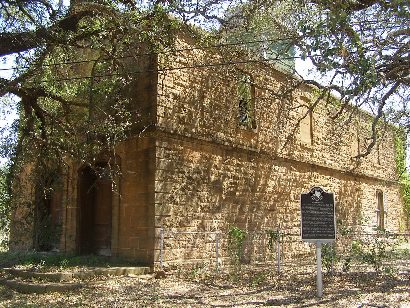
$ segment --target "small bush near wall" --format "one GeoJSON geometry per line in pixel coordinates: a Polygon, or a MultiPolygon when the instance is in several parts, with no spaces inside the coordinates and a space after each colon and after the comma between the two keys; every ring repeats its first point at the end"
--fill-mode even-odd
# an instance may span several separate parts
{"type": "Polygon", "coordinates": [[[8,240],[10,217],[10,195],[8,183],[10,174],[9,167],[4,165],[0,167],[0,251],[7,250],[8,246],[8,240]]]}
{"type": "Polygon", "coordinates": [[[230,227],[229,231],[228,232],[228,250],[230,259],[236,273],[240,271],[244,255],[244,241],[246,237],[246,231],[241,229],[237,227],[230,227]]]}

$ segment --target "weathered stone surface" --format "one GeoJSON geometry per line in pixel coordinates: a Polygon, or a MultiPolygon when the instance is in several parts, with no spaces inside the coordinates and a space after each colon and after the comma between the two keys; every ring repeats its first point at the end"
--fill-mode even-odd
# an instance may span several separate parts
{"type": "MultiPolygon", "coordinates": [[[[298,121],[306,111],[306,106],[314,97],[313,89],[307,87],[296,89],[291,99],[282,101],[277,98],[281,88],[287,77],[268,65],[195,67],[196,59],[206,55],[208,62],[222,60],[210,52],[199,49],[188,53],[181,53],[170,61],[175,67],[192,60],[190,68],[161,72],[159,76],[157,125],[161,131],[156,140],[156,163],[155,226],[174,231],[174,235],[165,239],[163,255],[165,261],[178,261],[190,259],[206,259],[214,255],[214,248],[206,243],[203,234],[192,236],[186,230],[227,232],[230,226],[237,226],[250,232],[272,229],[295,235],[284,246],[285,258],[311,251],[309,247],[298,239],[300,228],[299,195],[316,185],[335,193],[337,218],[346,227],[353,227],[372,232],[377,225],[376,210],[377,206],[376,191],[382,191],[385,197],[386,211],[386,229],[394,232],[404,228],[400,186],[397,182],[393,131],[389,127],[380,141],[380,146],[358,163],[351,157],[363,150],[363,141],[366,137],[364,128],[371,120],[367,114],[359,112],[357,121],[349,126],[341,126],[330,118],[323,103],[316,108],[308,120],[303,118],[298,128],[298,121]],[[239,69],[249,72],[255,80],[256,129],[249,130],[238,125],[238,102],[235,74],[239,69]]],[[[257,257],[262,240],[257,240],[246,249],[253,257],[257,257]]],[[[222,241],[220,254],[226,254],[226,242],[222,241]]],[[[184,47],[190,46],[187,40],[182,39],[178,42],[184,47]]]]}
{"type": "MultiPolygon", "coordinates": [[[[135,259],[150,265],[159,263],[161,254],[165,263],[216,259],[215,232],[220,234],[219,255],[222,259],[227,257],[227,232],[232,225],[245,229],[250,234],[245,246],[249,260],[256,260],[268,254],[266,230],[280,230],[288,234],[283,249],[285,258],[293,258],[311,253],[310,247],[299,240],[300,224],[299,195],[317,185],[335,194],[337,219],[346,227],[373,232],[377,224],[377,205],[376,192],[381,191],[385,199],[385,225],[387,230],[395,232],[404,228],[402,198],[397,180],[393,129],[387,125],[374,151],[367,157],[359,161],[351,158],[363,150],[366,128],[372,119],[364,112],[359,112],[349,125],[341,126],[328,115],[337,107],[320,103],[309,117],[303,118],[308,106],[315,100],[315,89],[300,85],[288,97],[280,96],[293,78],[276,70],[269,64],[257,64],[215,65],[227,60],[207,49],[192,49],[193,40],[182,35],[177,40],[178,49],[183,50],[162,59],[160,55],[155,64],[161,69],[156,74],[150,73],[141,77],[132,93],[135,97],[135,108],[145,110],[143,133],[139,133],[118,145],[115,154],[120,170],[112,200],[111,255],[135,259]],[[247,128],[239,123],[239,100],[237,88],[238,71],[253,75],[255,91],[255,128],[247,128]]],[[[74,252],[78,249],[80,210],[78,203],[78,171],[82,166],[69,161],[69,169],[65,174],[60,251],[74,252]]],[[[12,236],[16,239],[23,236],[15,227],[12,236]]],[[[21,215],[16,210],[14,224],[21,215]]],[[[27,194],[26,201],[33,195],[27,194]]]]}

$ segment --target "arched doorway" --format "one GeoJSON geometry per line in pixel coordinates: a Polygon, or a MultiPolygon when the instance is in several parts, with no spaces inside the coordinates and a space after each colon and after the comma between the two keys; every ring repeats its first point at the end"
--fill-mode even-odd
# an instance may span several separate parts
{"type": "Polygon", "coordinates": [[[78,207],[79,211],[78,246],[78,252],[81,254],[94,254],[110,256],[111,252],[112,228],[112,180],[107,172],[103,171],[108,169],[106,163],[102,163],[97,165],[95,169],[89,167],[85,167],[79,170],[78,179],[78,207]]]}

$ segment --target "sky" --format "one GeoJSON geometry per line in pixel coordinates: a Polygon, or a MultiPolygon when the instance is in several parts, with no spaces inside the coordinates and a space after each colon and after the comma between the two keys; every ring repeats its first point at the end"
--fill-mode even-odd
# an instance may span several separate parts
{"type": "MultiPolygon", "coordinates": [[[[7,128],[18,118],[17,113],[15,108],[10,108],[10,104],[8,104],[8,100],[12,101],[13,99],[15,100],[17,99],[11,97],[5,102],[0,100],[0,138],[4,128],[8,129],[7,128]]],[[[9,69],[13,66],[13,57],[5,57],[4,61],[0,63],[0,77],[5,78],[10,78],[12,74],[12,70],[9,69]]],[[[7,159],[3,158],[0,158],[0,166],[7,162],[7,159]]]]}

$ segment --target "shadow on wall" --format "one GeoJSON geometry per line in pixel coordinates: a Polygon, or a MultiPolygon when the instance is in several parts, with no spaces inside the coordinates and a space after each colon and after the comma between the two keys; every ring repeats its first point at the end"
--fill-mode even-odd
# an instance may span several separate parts
{"type": "MultiPolygon", "coordinates": [[[[162,166],[168,172],[161,172],[163,178],[157,180],[167,183],[164,194],[166,196],[158,207],[157,215],[164,217],[170,215],[162,221],[164,228],[176,228],[182,231],[186,230],[205,231],[217,231],[227,234],[230,227],[235,226],[250,232],[271,229],[275,230],[280,226],[299,229],[297,216],[299,200],[293,195],[299,185],[295,175],[286,174],[286,166],[275,165],[268,159],[258,158],[254,155],[237,151],[227,150],[207,144],[193,144],[186,142],[175,144],[171,147],[178,147],[180,151],[171,151],[173,159],[162,166]]],[[[175,242],[172,249],[184,249],[183,254],[190,258],[203,258],[207,251],[199,248],[200,239],[192,238],[190,244],[182,248],[175,242]]],[[[245,255],[252,259],[261,248],[257,241],[247,240],[245,248],[245,255]]],[[[305,168],[303,178],[308,179],[309,170],[305,168]]]]}
{"type": "Polygon", "coordinates": [[[336,214],[338,225],[346,228],[352,226],[360,225],[362,222],[362,215],[361,213],[362,209],[360,201],[362,198],[362,191],[358,182],[352,181],[343,181],[338,192],[338,202],[336,208],[336,214]]]}

